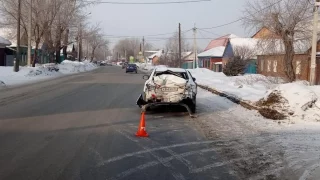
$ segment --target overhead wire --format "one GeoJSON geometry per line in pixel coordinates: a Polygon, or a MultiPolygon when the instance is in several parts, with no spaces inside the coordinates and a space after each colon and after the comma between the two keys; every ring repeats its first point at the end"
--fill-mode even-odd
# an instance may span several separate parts
{"type": "MultiPolygon", "coordinates": [[[[199,29],[203,29],[201,30],[208,29],[213,29],[222,27],[227,26],[231,24],[233,24],[237,22],[241,21],[250,16],[245,16],[247,17],[243,17],[233,21],[223,24],[211,27],[197,28],[199,29]]],[[[283,1],[284,0],[280,0],[276,2],[271,4],[271,5],[265,7],[259,10],[252,14],[256,14],[265,10],[272,7],[277,4],[283,1]]]]}
{"type": "Polygon", "coordinates": [[[151,5],[168,4],[179,4],[192,3],[209,2],[212,0],[195,0],[179,1],[174,1],[168,2],[164,1],[160,2],[122,2],[106,1],[99,1],[95,0],[93,1],[82,1],[85,2],[89,3],[106,4],[123,5],[151,5]]]}

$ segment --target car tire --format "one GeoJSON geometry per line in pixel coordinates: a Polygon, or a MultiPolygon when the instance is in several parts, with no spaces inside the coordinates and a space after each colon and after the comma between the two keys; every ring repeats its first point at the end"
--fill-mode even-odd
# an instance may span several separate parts
{"type": "Polygon", "coordinates": [[[193,114],[196,113],[196,104],[192,103],[191,102],[188,106],[193,114]]]}
{"type": "Polygon", "coordinates": [[[134,72],[137,74],[137,71],[134,72]]]}

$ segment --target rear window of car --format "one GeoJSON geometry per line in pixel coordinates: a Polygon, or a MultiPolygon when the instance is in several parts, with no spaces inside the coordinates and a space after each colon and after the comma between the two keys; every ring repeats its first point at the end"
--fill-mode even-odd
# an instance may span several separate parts
{"type": "Polygon", "coordinates": [[[186,80],[190,79],[189,78],[188,74],[185,72],[175,72],[169,71],[165,71],[163,72],[156,72],[155,76],[159,76],[165,74],[170,74],[175,75],[182,78],[186,80]]]}
{"type": "Polygon", "coordinates": [[[129,64],[128,66],[132,67],[136,67],[136,64],[129,64]]]}

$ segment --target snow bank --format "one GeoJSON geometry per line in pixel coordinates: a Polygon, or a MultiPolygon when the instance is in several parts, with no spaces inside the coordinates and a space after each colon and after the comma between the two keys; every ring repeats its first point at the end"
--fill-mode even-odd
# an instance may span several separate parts
{"type": "Polygon", "coordinates": [[[199,84],[206,86],[211,87],[217,90],[231,95],[243,100],[255,102],[263,98],[268,90],[274,87],[282,81],[278,78],[269,78],[262,75],[256,74],[240,76],[232,77],[228,77],[222,73],[218,73],[207,69],[201,68],[197,69],[191,69],[189,70],[196,79],[199,84]]]}
{"type": "MultiPolygon", "coordinates": [[[[299,81],[299,82],[282,84],[285,82],[281,78],[267,77],[257,74],[248,75],[232,77],[226,77],[223,73],[219,73],[206,69],[191,69],[189,70],[196,79],[198,84],[209,87],[247,102],[251,104],[277,111],[284,114],[288,119],[296,121],[299,120],[316,121],[320,121],[320,86],[308,86],[308,82],[299,81]],[[278,96],[278,100],[271,99],[278,96]],[[275,102],[269,102],[271,101],[277,101],[275,102]]],[[[272,114],[272,111],[268,112],[272,114]]]]}
{"type": "Polygon", "coordinates": [[[9,66],[5,67],[0,67],[0,88],[3,88],[9,86],[25,84],[48,79],[55,78],[65,75],[70,74],[89,71],[94,69],[98,67],[94,64],[89,62],[90,61],[79,62],[75,62],[67,60],[65,60],[60,64],[56,66],[56,65],[51,63],[49,64],[45,64],[41,65],[37,64],[36,67],[20,67],[20,68],[19,72],[13,72],[13,67],[9,66]],[[53,67],[60,69],[58,70],[60,71],[55,71],[53,67]]]}
{"type": "Polygon", "coordinates": [[[271,95],[277,95],[283,99],[282,101],[271,104],[271,108],[275,109],[279,112],[283,113],[291,120],[298,121],[296,120],[319,121],[320,123],[320,95],[319,97],[320,90],[320,86],[308,86],[308,82],[299,81],[301,82],[296,82],[292,83],[282,84],[271,90],[267,93],[263,100],[267,100],[271,95]]]}
{"type": "Polygon", "coordinates": [[[83,72],[90,71],[97,68],[97,65],[94,64],[89,61],[77,62],[79,61],[73,61],[65,60],[60,64],[58,65],[59,69],[59,73],[60,72],[63,74],[71,74],[83,72]]]}

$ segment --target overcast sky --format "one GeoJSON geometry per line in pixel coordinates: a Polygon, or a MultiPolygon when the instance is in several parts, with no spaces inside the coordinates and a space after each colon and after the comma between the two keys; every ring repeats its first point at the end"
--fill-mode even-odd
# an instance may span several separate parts
{"type": "MultiPolygon", "coordinates": [[[[227,23],[235,20],[243,16],[243,10],[247,0],[211,0],[211,2],[206,2],[179,4],[153,5],[129,5],[99,4],[87,9],[87,11],[92,13],[90,16],[90,22],[93,23],[100,22],[105,34],[116,36],[135,36],[140,37],[145,36],[147,42],[152,43],[155,48],[162,48],[165,42],[165,40],[157,38],[165,38],[171,35],[153,36],[148,36],[150,35],[168,33],[174,32],[178,30],[178,23],[182,24],[182,32],[193,28],[195,22],[197,28],[211,27],[227,23]]],[[[200,38],[212,38],[219,37],[216,35],[223,35],[231,33],[239,36],[246,37],[252,35],[252,32],[246,32],[240,22],[226,26],[209,30],[211,33],[199,31],[198,36],[200,38]]],[[[158,2],[187,1],[185,0],[103,0],[101,1],[116,2],[158,2]]],[[[202,50],[211,41],[208,39],[198,39],[198,45],[202,50]]],[[[110,38],[111,46],[113,46],[119,38],[110,38]]],[[[185,34],[187,38],[193,38],[192,30],[185,34]]],[[[191,39],[189,43],[193,43],[191,39]]]]}

